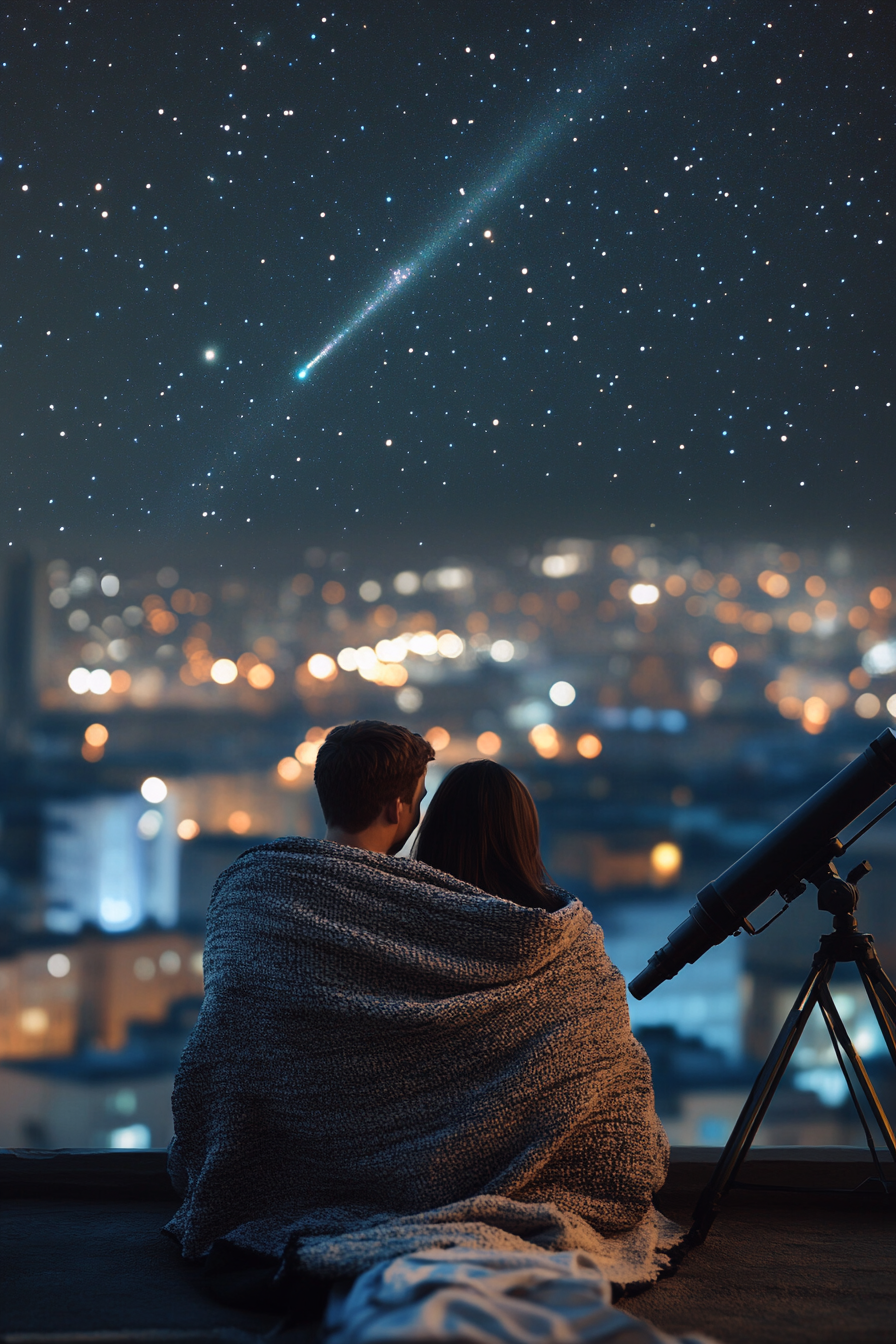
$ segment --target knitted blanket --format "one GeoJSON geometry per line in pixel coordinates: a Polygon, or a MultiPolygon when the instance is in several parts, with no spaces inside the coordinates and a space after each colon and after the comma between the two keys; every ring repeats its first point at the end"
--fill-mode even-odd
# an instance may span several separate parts
{"type": "Polygon", "coordinates": [[[251,849],[219,877],[210,903],[204,960],[205,1001],[175,1080],[169,1171],[184,1203],[168,1227],[188,1258],[202,1257],[218,1237],[326,1278],[354,1275],[387,1258],[435,1247],[590,1252],[618,1285],[651,1282],[668,1264],[664,1251],[680,1239],[680,1230],[652,1210],[651,1197],[664,1181],[669,1146],[655,1113],[648,1060],[631,1033],[622,978],[604,952],[602,933],[580,901],[570,896],[556,912],[526,908],[484,893],[424,864],[320,841],[287,838],[251,849]]]}

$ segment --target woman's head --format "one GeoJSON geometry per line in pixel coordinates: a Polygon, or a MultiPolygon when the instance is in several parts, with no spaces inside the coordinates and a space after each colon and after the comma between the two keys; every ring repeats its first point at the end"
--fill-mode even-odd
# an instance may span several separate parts
{"type": "Polygon", "coordinates": [[[545,872],[539,849],[539,827],[537,811],[529,791],[511,771],[493,761],[475,761],[455,767],[440,784],[423,819],[414,848],[414,857],[481,889],[519,904],[553,908],[554,903],[545,891],[545,872]]]}

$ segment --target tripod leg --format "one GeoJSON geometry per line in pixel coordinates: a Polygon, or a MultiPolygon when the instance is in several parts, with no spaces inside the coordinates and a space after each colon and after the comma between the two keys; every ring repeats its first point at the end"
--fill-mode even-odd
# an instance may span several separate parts
{"type": "Polygon", "coordinates": [[[896,987],[886,974],[876,957],[870,964],[860,963],[860,967],[864,965],[875,984],[887,1010],[892,1019],[896,1023],[896,987]]]}
{"type": "Polygon", "coordinates": [[[751,1145],[818,998],[820,987],[825,986],[833,971],[833,962],[820,961],[813,968],[801,989],[772,1049],[756,1080],[740,1114],[709,1183],[698,1200],[688,1239],[691,1246],[703,1243],[724,1197],[734,1180],[751,1145]]]}
{"type": "MultiPolygon", "coordinates": [[[[817,999],[829,1033],[834,1043],[839,1045],[851,1064],[893,1160],[896,1161],[896,1138],[862,1061],[855,1048],[836,1008],[827,983],[819,986],[817,999]]],[[[864,1124],[858,1101],[841,1061],[841,1066],[855,1106],[864,1124]]],[[[873,1151],[873,1140],[866,1127],[866,1133],[873,1151]]]]}
{"type": "Polygon", "coordinates": [[[884,972],[879,961],[866,961],[857,962],[857,967],[873,1010],[889,1052],[889,1056],[896,1065],[896,1034],[893,1034],[893,1023],[896,1023],[896,987],[884,972]]]}
{"type": "Polygon", "coordinates": [[[892,994],[893,987],[878,966],[877,970],[885,983],[879,981],[874,969],[859,961],[857,965],[871,1005],[893,1062],[896,1066],[896,1037],[891,1019],[896,1020],[896,994],[893,994],[893,1002],[888,1002],[887,987],[892,994]]]}

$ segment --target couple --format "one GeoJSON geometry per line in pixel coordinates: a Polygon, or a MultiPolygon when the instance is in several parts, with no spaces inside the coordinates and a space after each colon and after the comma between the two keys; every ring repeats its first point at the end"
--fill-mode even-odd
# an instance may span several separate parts
{"type": "MultiPolygon", "coordinates": [[[[514,1297],[507,1275],[592,1277],[605,1301],[610,1289],[655,1281],[682,1233],[652,1208],[652,1195],[664,1182],[669,1146],[655,1113],[648,1060],[631,1033],[622,978],[605,954],[602,934],[581,902],[551,884],[540,861],[537,812],[528,791],[510,771],[488,760],[459,765],[440,783],[423,820],[411,859],[394,857],[418,824],[432,747],[405,727],[363,720],[331,730],[318,755],[314,778],[328,830],[324,841],[284,838],[249,850],[219,877],[210,904],[204,962],[206,997],[176,1080],[169,1171],[185,1202],[168,1227],[187,1257],[228,1265],[268,1265],[281,1288],[354,1282],[341,1321],[361,1319],[359,1302],[422,1294],[421,1281],[453,1285],[470,1272],[514,1297]]],[[[362,1339],[332,1320],[328,1339],[362,1339]]],[[[443,1338],[425,1330],[418,1319],[409,1338],[443,1338]]],[[[451,1309],[442,1303],[442,1328],[451,1339],[451,1309]]]]}

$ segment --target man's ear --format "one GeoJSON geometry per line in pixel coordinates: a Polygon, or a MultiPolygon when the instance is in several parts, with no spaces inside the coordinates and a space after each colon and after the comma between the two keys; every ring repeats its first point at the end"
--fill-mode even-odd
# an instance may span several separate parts
{"type": "Polygon", "coordinates": [[[386,824],[391,825],[398,825],[400,818],[400,814],[402,806],[402,800],[396,798],[386,803],[381,814],[386,824]]]}

